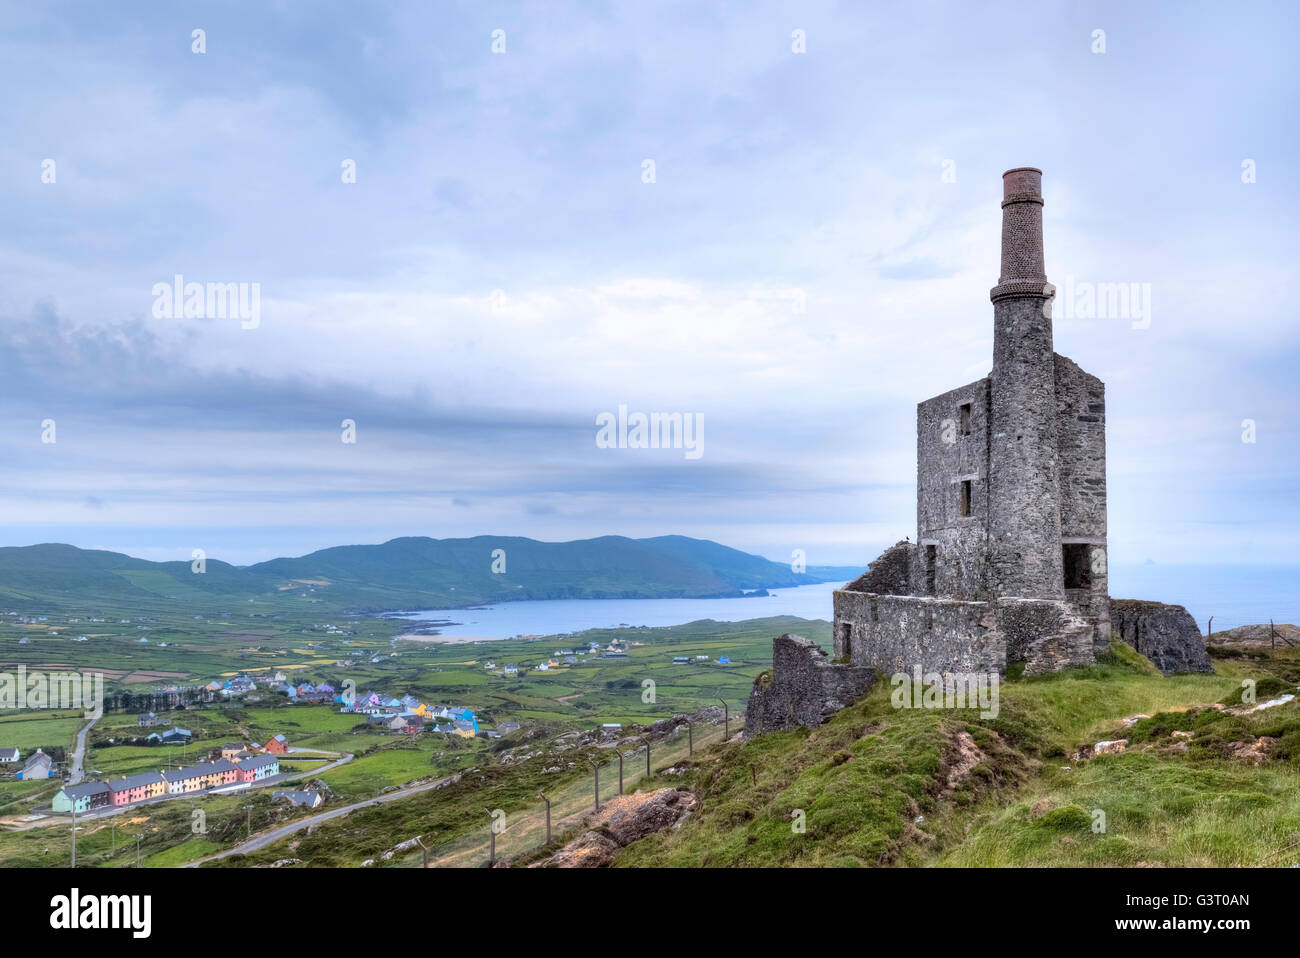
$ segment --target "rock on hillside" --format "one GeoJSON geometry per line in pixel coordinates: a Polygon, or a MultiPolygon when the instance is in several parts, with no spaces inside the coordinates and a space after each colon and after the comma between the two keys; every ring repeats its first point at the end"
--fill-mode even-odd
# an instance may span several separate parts
{"type": "MultiPolygon", "coordinates": [[[[1225,646],[1229,645],[1271,647],[1272,643],[1269,624],[1243,625],[1233,629],[1212,633],[1206,640],[1207,644],[1213,646],[1225,646]]],[[[1272,627],[1276,634],[1278,647],[1289,645],[1300,646],[1300,627],[1290,624],[1280,624],[1272,627]]]]}
{"type": "Polygon", "coordinates": [[[1125,642],[1151,661],[1166,675],[1181,672],[1212,672],[1212,666],[1197,624],[1184,607],[1156,602],[1119,599],[1112,599],[1110,608],[1112,629],[1125,642]]]}
{"type": "Polygon", "coordinates": [[[584,820],[582,834],[545,859],[534,863],[530,867],[584,868],[609,866],[624,847],[655,832],[679,825],[695,807],[695,798],[690,791],[667,787],[647,793],[643,792],[618,796],[605,803],[599,812],[591,812],[584,820]]]}

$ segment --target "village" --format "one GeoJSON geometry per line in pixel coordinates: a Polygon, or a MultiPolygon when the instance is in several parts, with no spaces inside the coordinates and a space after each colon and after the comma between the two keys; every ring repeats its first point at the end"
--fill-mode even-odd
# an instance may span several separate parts
{"type": "MultiPolygon", "coordinates": [[[[48,811],[63,814],[89,814],[99,810],[207,793],[217,794],[275,783],[283,776],[279,758],[292,750],[285,734],[275,734],[263,745],[228,742],[196,764],[64,785],[53,798],[48,811]]],[[[261,687],[286,695],[293,704],[337,704],[337,713],[356,715],[362,724],[387,732],[416,735],[426,731],[461,738],[497,738],[521,728],[519,722],[505,722],[493,729],[481,730],[474,710],[465,706],[430,705],[409,694],[397,697],[370,691],[360,695],[337,691],[329,682],[290,684],[283,673],[254,677],[242,674],[201,687],[219,699],[238,699],[261,687]]],[[[59,779],[65,775],[55,758],[38,747],[25,758],[20,748],[0,747],[0,769],[22,765],[12,773],[15,780],[59,779]]],[[[136,714],[136,728],[146,733],[135,738],[136,744],[188,747],[194,739],[191,730],[177,726],[158,728],[159,716],[153,710],[136,714]]],[[[275,798],[315,808],[323,800],[318,791],[277,791],[275,798]]]]}

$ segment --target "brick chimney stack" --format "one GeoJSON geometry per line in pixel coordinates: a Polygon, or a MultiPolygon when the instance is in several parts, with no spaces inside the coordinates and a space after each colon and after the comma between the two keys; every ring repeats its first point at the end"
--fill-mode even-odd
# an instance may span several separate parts
{"type": "Polygon", "coordinates": [[[1010,169],[1003,174],[1004,197],[1002,203],[1001,269],[998,284],[990,293],[993,303],[1006,296],[1025,295],[1043,296],[1046,283],[1043,252],[1041,170],[1029,167],[1010,169]]]}
{"type": "Polygon", "coordinates": [[[1003,173],[1004,186],[1001,269],[998,285],[991,290],[994,314],[994,351],[990,385],[989,499],[990,531],[990,584],[994,594],[1056,599],[1064,597],[1058,462],[1056,378],[1052,323],[1047,305],[1054,293],[1044,275],[1041,170],[1025,167],[1003,173]]]}

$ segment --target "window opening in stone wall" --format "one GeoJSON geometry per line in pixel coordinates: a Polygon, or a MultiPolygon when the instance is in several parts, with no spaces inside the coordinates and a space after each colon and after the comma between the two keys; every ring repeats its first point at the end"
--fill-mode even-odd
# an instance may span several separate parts
{"type": "Polygon", "coordinates": [[[925,554],[926,556],[926,568],[925,572],[926,580],[926,594],[934,596],[936,592],[937,546],[933,545],[927,545],[925,554]]]}
{"type": "Polygon", "coordinates": [[[842,661],[849,662],[852,658],[852,624],[847,622],[841,622],[836,625],[837,633],[835,646],[838,658],[842,661]]]}
{"type": "Polygon", "coordinates": [[[971,433],[971,415],[972,403],[965,403],[960,406],[960,434],[968,437],[971,433]]]}
{"type": "Polygon", "coordinates": [[[1092,584],[1090,561],[1090,546],[1082,543],[1063,544],[1063,558],[1064,588],[1069,589],[1090,589],[1092,584]]]}
{"type": "Polygon", "coordinates": [[[960,484],[960,493],[959,514],[964,517],[971,516],[972,488],[972,480],[963,480],[960,484]]]}

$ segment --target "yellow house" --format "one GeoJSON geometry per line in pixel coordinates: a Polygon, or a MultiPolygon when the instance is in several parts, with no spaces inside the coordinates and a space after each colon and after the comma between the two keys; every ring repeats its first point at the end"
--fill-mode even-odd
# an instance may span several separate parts
{"type": "Polygon", "coordinates": [[[419,703],[412,711],[416,714],[421,716],[421,717],[425,716],[427,711],[427,706],[423,703],[419,703]]]}

